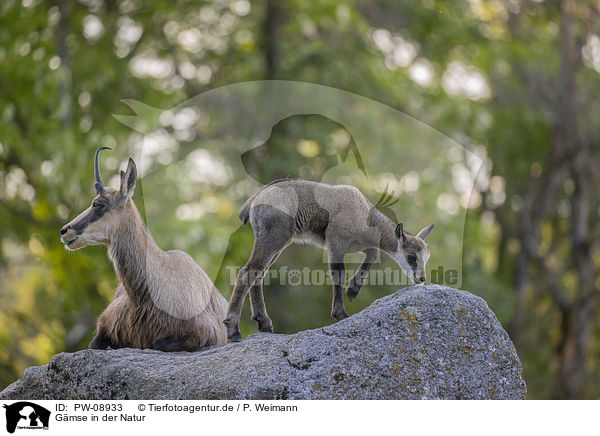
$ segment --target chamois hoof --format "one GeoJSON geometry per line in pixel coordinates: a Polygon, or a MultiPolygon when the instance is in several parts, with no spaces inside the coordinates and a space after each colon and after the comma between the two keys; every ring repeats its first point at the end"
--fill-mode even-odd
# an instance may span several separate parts
{"type": "Polygon", "coordinates": [[[239,330],[239,324],[233,319],[228,316],[223,320],[223,324],[227,327],[227,332],[228,342],[239,342],[243,339],[239,330]]]}
{"type": "Polygon", "coordinates": [[[344,319],[349,317],[349,315],[344,311],[339,312],[335,313],[333,312],[332,311],[331,316],[335,318],[338,322],[344,319]]]}
{"type": "Polygon", "coordinates": [[[259,322],[258,325],[258,330],[261,332],[273,333],[273,327],[271,322],[266,323],[262,322],[263,323],[259,322]]]}
{"type": "Polygon", "coordinates": [[[228,342],[240,342],[242,341],[242,337],[240,332],[239,331],[228,336],[228,342]]]}
{"type": "Polygon", "coordinates": [[[257,315],[252,315],[251,319],[255,320],[257,322],[258,330],[261,332],[273,333],[273,328],[271,319],[268,316],[266,317],[261,316],[257,315]]]}
{"type": "Polygon", "coordinates": [[[360,292],[360,288],[356,288],[352,286],[348,286],[345,290],[345,292],[350,302],[352,302],[360,292]]]}

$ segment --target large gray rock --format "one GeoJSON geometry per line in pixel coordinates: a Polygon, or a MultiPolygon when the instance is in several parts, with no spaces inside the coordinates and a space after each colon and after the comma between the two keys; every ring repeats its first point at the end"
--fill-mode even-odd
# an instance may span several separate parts
{"type": "Polygon", "coordinates": [[[26,369],[22,378],[0,393],[0,399],[525,399],[526,387],[521,375],[522,367],[512,342],[484,300],[467,292],[435,285],[408,287],[379,300],[361,312],[333,325],[289,335],[261,333],[249,336],[243,342],[214,347],[198,352],[167,353],[149,350],[125,349],[104,351],[86,350],[70,354],[62,353],[53,357],[49,365],[26,369]]]}

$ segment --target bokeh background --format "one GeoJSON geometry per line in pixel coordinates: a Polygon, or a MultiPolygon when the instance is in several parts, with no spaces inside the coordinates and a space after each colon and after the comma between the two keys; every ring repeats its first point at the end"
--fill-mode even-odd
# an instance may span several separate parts
{"type": "MultiPolygon", "coordinates": [[[[244,265],[252,242],[250,228],[238,228],[237,209],[259,184],[284,175],[355,183],[375,203],[389,184],[400,201],[389,209],[414,233],[430,219],[443,224],[446,216],[461,217],[465,227],[431,233],[439,265],[453,254],[443,247],[460,245],[462,260],[461,287],[485,298],[509,333],[523,363],[529,398],[598,398],[600,394],[600,341],[598,315],[600,258],[598,254],[599,180],[600,3],[595,0],[318,1],[222,1],[4,0],[0,5],[0,389],[17,379],[25,367],[47,363],[54,353],[84,349],[93,335],[96,319],[111,298],[117,281],[104,247],[92,247],[68,254],[58,239],[58,229],[88,205],[93,195],[92,154],[100,144],[112,147],[101,159],[106,184],[116,186],[115,176],[131,153],[142,170],[135,199],[160,247],[186,249],[214,278],[217,286],[228,299],[232,286],[223,265],[244,265]],[[410,143],[415,130],[394,131],[395,126],[375,121],[363,130],[380,129],[398,141],[363,141],[348,134],[347,127],[319,114],[283,118],[252,152],[241,154],[230,132],[208,128],[215,119],[177,109],[183,102],[212,89],[241,82],[273,79],[309,82],[342,89],[394,108],[425,123],[416,130],[449,143],[442,157],[435,155],[429,167],[376,170],[395,163],[400,145],[410,143]],[[445,184],[435,178],[444,168],[450,172],[445,184]],[[468,156],[473,151],[483,162],[480,169],[468,156]],[[363,180],[358,154],[365,163],[368,181],[363,180]]],[[[305,287],[274,284],[265,288],[267,307],[278,332],[290,333],[331,323],[329,287],[305,287]]],[[[317,247],[299,246],[288,249],[275,265],[301,269],[322,264],[322,251],[317,247]]],[[[352,314],[392,291],[388,286],[367,286],[347,309],[352,314]]],[[[242,334],[255,332],[246,306],[243,316],[242,334]]],[[[388,258],[376,267],[395,267],[388,258]]],[[[249,101],[249,112],[262,112],[249,101]]]]}

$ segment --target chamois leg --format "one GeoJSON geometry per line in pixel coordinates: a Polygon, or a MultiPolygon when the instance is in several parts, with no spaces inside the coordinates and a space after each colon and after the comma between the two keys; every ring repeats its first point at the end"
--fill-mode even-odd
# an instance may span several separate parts
{"type": "Polygon", "coordinates": [[[262,288],[262,280],[259,279],[250,290],[250,298],[252,313],[251,319],[255,320],[257,323],[257,327],[260,332],[264,332],[273,333],[273,329],[272,322],[266,310],[266,306],[265,306],[262,288]]]}
{"type": "MultiPolygon", "coordinates": [[[[257,234],[251,255],[246,265],[242,268],[238,274],[232,295],[229,304],[228,312],[224,322],[227,328],[228,341],[235,342],[241,341],[241,334],[239,330],[239,322],[243,303],[249,289],[255,285],[256,280],[260,278],[278,252],[284,248],[286,242],[273,245],[274,241],[271,234],[271,239],[259,239],[257,234]]],[[[258,287],[256,293],[260,293],[260,299],[256,296],[257,310],[264,306],[264,301],[262,295],[262,287],[258,287]]],[[[266,315],[266,308],[263,313],[266,315]]]]}
{"type": "Polygon", "coordinates": [[[370,248],[365,250],[364,249],[365,257],[362,263],[359,268],[349,281],[348,287],[346,288],[345,292],[351,302],[357,296],[366,279],[366,275],[370,269],[372,264],[375,260],[377,256],[378,249],[374,248],[370,248]]]}
{"type": "Polygon", "coordinates": [[[239,322],[243,303],[248,292],[250,276],[249,273],[250,267],[248,262],[240,271],[238,274],[232,295],[230,299],[226,318],[222,321],[226,325],[228,341],[231,342],[238,342],[242,340],[241,334],[239,330],[239,322]]]}
{"type": "Polygon", "coordinates": [[[180,340],[174,337],[169,336],[164,338],[159,339],[153,342],[151,349],[167,352],[184,351],[190,351],[188,347],[186,347],[184,343],[180,340]]]}
{"type": "Polygon", "coordinates": [[[275,262],[283,250],[280,250],[273,258],[261,276],[250,289],[250,300],[252,312],[251,318],[257,322],[259,331],[272,333],[273,331],[272,322],[267,312],[263,294],[263,283],[264,275],[275,262]]]}
{"type": "Polygon", "coordinates": [[[345,310],[343,295],[343,288],[345,280],[345,274],[344,253],[333,253],[329,250],[329,263],[330,273],[332,278],[333,288],[332,308],[331,315],[338,321],[347,318],[348,316],[345,310]]]}
{"type": "Polygon", "coordinates": [[[98,326],[96,335],[89,344],[88,348],[93,349],[100,349],[105,350],[110,346],[113,348],[115,348],[112,343],[105,328],[98,326]]]}

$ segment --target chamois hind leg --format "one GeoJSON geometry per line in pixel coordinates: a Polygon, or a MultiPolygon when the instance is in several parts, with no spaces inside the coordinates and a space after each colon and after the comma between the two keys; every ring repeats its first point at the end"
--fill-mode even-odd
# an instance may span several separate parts
{"type": "Polygon", "coordinates": [[[252,312],[251,319],[257,321],[257,327],[260,332],[264,332],[273,333],[273,329],[272,322],[266,310],[266,306],[265,306],[262,288],[262,280],[258,279],[250,290],[250,300],[252,312]]]}
{"type": "Polygon", "coordinates": [[[239,330],[239,322],[243,303],[248,292],[249,282],[250,279],[249,272],[250,267],[248,263],[239,271],[232,295],[229,302],[228,311],[226,317],[223,321],[227,330],[227,337],[229,342],[238,342],[242,340],[241,334],[239,330]]]}
{"type": "Polygon", "coordinates": [[[263,283],[264,275],[275,262],[283,250],[283,248],[275,255],[261,276],[250,289],[250,300],[252,312],[251,318],[257,322],[259,331],[272,333],[273,329],[272,322],[267,312],[264,300],[263,291],[263,283]]]}
{"type": "MultiPolygon", "coordinates": [[[[288,244],[291,239],[292,234],[289,228],[284,227],[280,229],[275,228],[276,222],[271,225],[266,227],[267,231],[263,231],[264,225],[260,227],[260,231],[255,228],[255,239],[253,249],[250,258],[246,264],[238,274],[232,295],[229,304],[228,312],[224,322],[227,328],[227,334],[229,342],[236,342],[241,341],[241,334],[239,330],[239,322],[243,303],[249,289],[253,287],[257,279],[261,277],[276,255],[288,244]]],[[[261,310],[264,306],[264,301],[262,295],[262,287],[258,287],[255,294],[256,309],[261,310]],[[260,298],[257,296],[260,292],[260,298]]],[[[266,308],[259,315],[266,315],[266,308]]]]}
{"type": "Polygon", "coordinates": [[[366,276],[377,256],[378,249],[374,248],[370,248],[362,251],[365,253],[365,257],[362,263],[358,269],[349,281],[348,287],[346,288],[345,292],[351,302],[357,296],[366,279],[366,276]]]}
{"type": "Polygon", "coordinates": [[[329,249],[329,267],[333,285],[333,292],[331,316],[339,321],[348,317],[345,309],[343,297],[343,288],[345,280],[345,275],[344,252],[332,252],[330,247],[329,249]]]}

